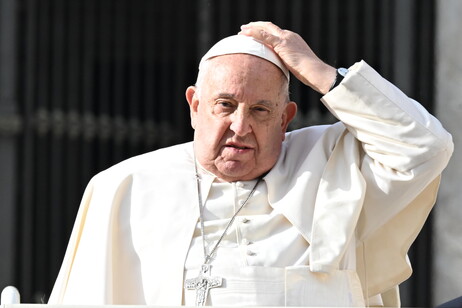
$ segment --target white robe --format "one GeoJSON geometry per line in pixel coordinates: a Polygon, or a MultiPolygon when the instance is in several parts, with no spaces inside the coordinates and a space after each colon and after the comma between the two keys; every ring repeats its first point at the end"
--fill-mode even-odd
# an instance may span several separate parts
{"type": "MultiPolygon", "coordinates": [[[[299,306],[322,305],[332,306],[337,290],[331,289],[337,276],[347,277],[341,263],[352,243],[355,248],[356,268],[353,274],[358,277],[365,298],[388,291],[409,277],[412,272],[406,253],[420,230],[435,201],[441,172],[447,164],[453,150],[452,139],[439,122],[419,105],[385,80],[363,61],[354,65],[342,83],[322,98],[323,103],[341,122],[333,125],[311,127],[287,133],[278,162],[265,177],[269,204],[283,213],[310,245],[309,264],[287,279],[300,284],[290,304],[299,306]],[[306,286],[313,286],[314,293],[322,291],[324,295],[320,301],[312,302],[306,286]]],[[[84,194],[66,254],[49,303],[84,304],[122,304],[181,305],[182,299],[185,259],[198,218],[197,195],[193,160],[192,143],[186,143],[131,158],[100,173],[91,180],[84,194]]],[[[207,191],[215,178],[210,175],[201,182],[203,191],[207,191]]]]}

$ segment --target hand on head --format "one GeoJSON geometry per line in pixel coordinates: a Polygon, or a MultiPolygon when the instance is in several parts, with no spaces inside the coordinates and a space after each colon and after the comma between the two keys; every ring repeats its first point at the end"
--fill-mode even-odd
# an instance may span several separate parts
{"type": "Polygon", "coordinates": [[[328,92],[336,75],[336,70],[332,67],[324,62],[316,55],[305,41],[297,33],[287,30],[282,29],[270,22],[252,22],[242,26],[239,34],[250,36],[272,48],[276,52],[287,67],[297,79],[319,92],[323,94],[328,92]]]}

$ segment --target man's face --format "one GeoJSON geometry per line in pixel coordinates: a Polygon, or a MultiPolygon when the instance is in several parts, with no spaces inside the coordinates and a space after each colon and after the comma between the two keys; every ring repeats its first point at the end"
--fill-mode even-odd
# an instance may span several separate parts
{"type": "Polygon", "coordinates": [[[281,150],[281,145],[288,125],[295,115],[297,106],[292,102],[287,103],[287,92],[283,86],[284,78],[279,69],[271,63],[255,56],[243,54],[221,56],[208,60],[197,87],[189,87],[185,93],[190,106],[192,126],[195,130],[194,141],[196,157],[203,167],[225,181],[250,180],[258,177],[271,169],[276,162],[281,150]]]}

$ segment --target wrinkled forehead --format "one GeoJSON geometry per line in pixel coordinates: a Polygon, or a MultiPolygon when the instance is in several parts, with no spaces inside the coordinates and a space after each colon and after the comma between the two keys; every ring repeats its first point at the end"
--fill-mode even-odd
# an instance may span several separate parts
{"type": "Polygon", "coordinates": [[[288,81],[289,81],[289,71],[274,51],[265,45],[257,41],[250,37],[242,35],[235,35],[223,39],[215,44],[202,58],[199,65],[199,71],[204,67],[206,61],[210,59],[218,56],[234,54],[247,54],[259,57],[268,61],[276,65],[281,70],[288,81]]]}

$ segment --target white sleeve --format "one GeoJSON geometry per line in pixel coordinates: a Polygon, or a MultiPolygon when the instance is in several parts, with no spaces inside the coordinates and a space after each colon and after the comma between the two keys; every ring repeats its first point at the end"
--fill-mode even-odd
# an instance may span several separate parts
{"type": "Polygon", "coordinates": [[[453,152],[452,136],[443,128],[440,122],[423,108],[420,104],[406,96],[403,92],[383,78],[363,61],[353,65],[342,83],[323,97],[322,101],[337,118],[344,123],[348,130],[357,140],[363,156],[360,162],[360,169],[366,185],[363,207],[356,228],[357,250],[357,270],[368,296],[383,292],[407,279],[412,273],[406,253],[420,231],[436,199],[440,174],[446,166],[453,152]]]}
{"type": "Polygon", "coordinates": [[[446,166],[453,151],[452,137],[442,126],[440,122],[423,108],[419,103],[408,97],[395,86],[383,78],[366,63],[362,61],[351,67],[350,71],[340,85],[324,96],[322,100],[327,107],[347,128],[360,142],[365,155],[362,161],[361,171],[367,183],[367,188],[364,213],[368,218],[361,233],[365,235],[402,209],[402,205],[408,204],[436,178],[446,166]]]}

